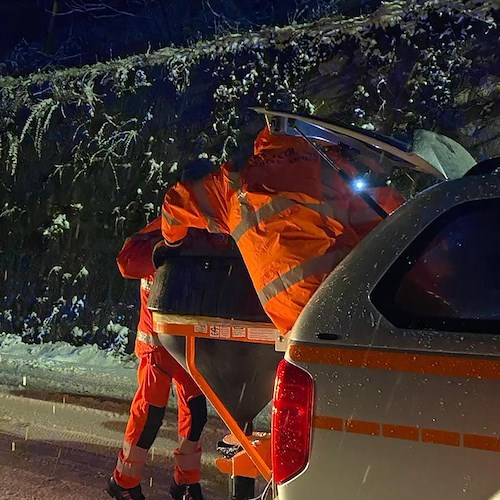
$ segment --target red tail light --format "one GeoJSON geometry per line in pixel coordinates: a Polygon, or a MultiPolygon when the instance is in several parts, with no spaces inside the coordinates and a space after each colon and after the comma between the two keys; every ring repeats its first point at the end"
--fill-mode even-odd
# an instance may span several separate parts
{"type": "Polygon", "coordinates": [[[276,375],[273,400],[271,429],[273,477],[278,484],[286,481],[304,469],[309,458],[313,404],[313,381],[310,375],[302,369],[282,359],[279,364],[276,375]]]}

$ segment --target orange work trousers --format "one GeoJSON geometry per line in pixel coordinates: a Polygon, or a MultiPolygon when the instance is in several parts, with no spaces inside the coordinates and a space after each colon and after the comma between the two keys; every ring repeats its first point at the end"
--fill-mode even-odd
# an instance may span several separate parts
{"type": "Polygon", "coordinates": [[[183,367],[161,346],[141,356],[138,371],[138,389],[132,402],[122,450],[119,453],[117,464],[113,476],[118,485],[124,488],[133,488],[140,483],[142,471],[146,460],[148,451],[155,439],[162,423],[169,396],[171,382],[174,382],[178,399],[178,446],[174,451],[174,479],[177,484],[191,484],[200,481],[201,455],[200,436],[207,418],[206,400],[196,384],[183,367]]]}

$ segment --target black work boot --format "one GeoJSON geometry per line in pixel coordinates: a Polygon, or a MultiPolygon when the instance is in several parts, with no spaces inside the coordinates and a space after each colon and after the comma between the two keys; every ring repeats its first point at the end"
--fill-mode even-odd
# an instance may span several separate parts
{"type": "Polygon", "coordinates": [[[139,485],[133,488],[127,489],[122,487],[117,484],[113,477],[111,477],[108,482],[108,486],[106,490],[111,497],[120,500],[145,500],[145,497],[142,493],[141,486],[139,485]]]}
{"type": "Polygon", "coordinates": [[[169,492],[173,500],[204,500],[204,498],[201,491],[201,487],[199,483],[189,484],[183,484],[179,485],[174,481],[172,481],[169,492]]]}

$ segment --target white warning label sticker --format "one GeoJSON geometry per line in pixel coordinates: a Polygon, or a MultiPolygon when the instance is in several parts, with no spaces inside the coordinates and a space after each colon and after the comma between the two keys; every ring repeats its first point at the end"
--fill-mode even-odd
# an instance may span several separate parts
{"type": "Polygon", "coordinates": [[[269,328],[258,328],[252,327],[254,328],[248,328],[248,340],[255,340],[274,341],[276,333],[276,330],[269,328]]]}
{"type": "Polygon", "coordinates": [[[231,327],[229,326],[220,326],[220,338],[229,339],[231,336],[231,327]]]}
{"type": "Polygon", "coordinates": [[[234,326],[233,328],[232,326],[232,337],[235,338],[246,338],[247,336],[247,328],[234,326]]]}

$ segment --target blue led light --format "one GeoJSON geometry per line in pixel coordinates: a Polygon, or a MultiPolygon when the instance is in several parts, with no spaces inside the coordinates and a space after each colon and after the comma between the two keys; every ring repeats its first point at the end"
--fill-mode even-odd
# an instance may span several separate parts
{"type": "Polygon", "coordinates": [[[354,179],[353,184],[354,189],[358,191],[361,191],[365,189],[367,184],[366,185],[366,181],[363,179],[354,179]]]}

